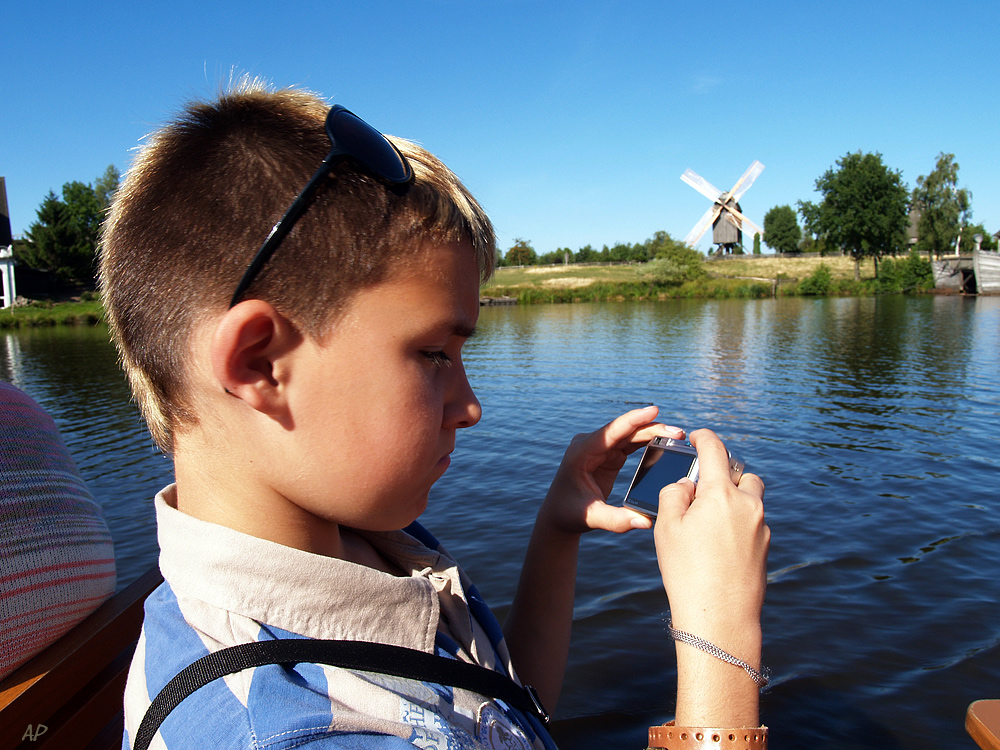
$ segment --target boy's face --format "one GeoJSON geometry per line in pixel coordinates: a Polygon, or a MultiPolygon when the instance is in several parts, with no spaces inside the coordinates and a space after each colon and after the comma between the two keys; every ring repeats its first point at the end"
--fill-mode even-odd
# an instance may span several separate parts
{"type": "Polygon", "coordinates": [[[293,407],[294,462],[279,472],[286,481],[276,489],[309,513],[345,526],[371,530],[389,530],[405,527],[424,511],[430,487],[448,469],[457,429],[474,425],[481,418],[481,407],[468,382],[461,356],[462,346],[473,331],[479,315],[479,269],[472,249],[465,244],[433,245],[383,283],[355,293],[325,339],[304,343],[293,407]]]}

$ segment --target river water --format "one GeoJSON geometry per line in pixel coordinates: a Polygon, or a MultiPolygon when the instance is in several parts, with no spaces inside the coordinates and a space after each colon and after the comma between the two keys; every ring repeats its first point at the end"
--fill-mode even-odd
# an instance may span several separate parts
{"type": "MultiPolygon", "coordinates": [[[[773,748],[974,748],[963,728],[965,707],[975,698],[1000,697],[1000,458],[995,435],[1000,419],[1000,298],[922,297],[650,302],[483,308],[479,334],[466,345],[468,369],[485,411],[481,424],[460,434],[452,466],[433,491],[423,522],[458,556],[502,619],[508,608],[533,516],[569,438],[638,405],[657,403],[664,420],[686,428],[713,427],[764,479],[772,542],[764,617],[764,658],[774,682],[762,700],[762,720],[772,727],[773,748]]],[[[648,532],[586,536],[582,548],[571,662],[553,733],[564,748],[643,748],[645,727],[669,718],[673,701],[673,647],[665,632],[666,605],[648,532]]],[[[128,398],[104,329],[61,328],[2,334],[0,378],[19,384],[52,413],[108,518],[123,586],[156,561],[150,498],[172,477],[169,461],[154,451],[128,398]]],[[[615,496],[619,502],[633,465],[621,476],[615,496]]],[[[405,444],[405,431],[386,440],[405,444]]]]}

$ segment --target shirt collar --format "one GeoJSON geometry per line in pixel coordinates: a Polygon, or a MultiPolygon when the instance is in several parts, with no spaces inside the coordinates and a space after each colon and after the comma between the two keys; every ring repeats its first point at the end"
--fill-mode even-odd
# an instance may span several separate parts
{"type": "Polygon", "coordinates": [[[288,547],[190,516],[176,509],[176,486],[172,484],[156,495],[155,502],[160,550],[159,566],[166,581],[178,596],[190,596],[220,608],[305,637],[375,642],[416,648],[432,654],[441,611],[438,595],[429,577],[436,577],[457,566],[443,552],[429,549],[404,531],[363,533],[366,539],[400,568],[413,573],[408,577],[393,576],[361,565],[288,547]]]}

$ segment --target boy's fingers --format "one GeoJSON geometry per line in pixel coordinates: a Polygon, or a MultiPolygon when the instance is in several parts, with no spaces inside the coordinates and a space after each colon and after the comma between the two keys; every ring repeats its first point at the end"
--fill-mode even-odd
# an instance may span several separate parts
{"type": "Polygon", "coordinates": [[[655,406],[649,406],[641,409],[629,411],[608,423],[599,433],[603,438],[604,448],[610,448],[634,433],[637,428],[652,421],[656,416],[659,409],[655,406]]]}
{"type": "Polygon", "coordinates": [[[602,502],[593,504],[588,510],[587,526],[591,529],[599,529],[619,533],[623,533],[635,529],[647,529],[652,527],[651,520],[626,508],[608,505],[602,502]]]}
{"type": "Polygon", "coordinates": [[[630,411],[613,420],[595,433],[604,450],[611,450],[627,439],[633,444],[632,450],[647,442],[655,436],[667,434],[673,435],[684,434],[682,430],[676,427],[652,423],[658,412],[658,407],[653,405],[640,409],[630,411]]]}

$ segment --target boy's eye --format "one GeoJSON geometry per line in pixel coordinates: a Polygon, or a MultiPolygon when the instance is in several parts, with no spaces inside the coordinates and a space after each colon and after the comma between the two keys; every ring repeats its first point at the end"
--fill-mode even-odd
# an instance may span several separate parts
{"type": "Polygon", "coordinates": [[[433,364],[438,367],[445,367],[451,365],[452,361],[450,357],[442,351],[438,350],[428,350],[422,352],[422,355],[433,364]]]}

